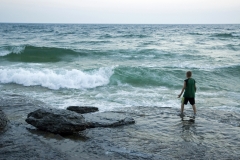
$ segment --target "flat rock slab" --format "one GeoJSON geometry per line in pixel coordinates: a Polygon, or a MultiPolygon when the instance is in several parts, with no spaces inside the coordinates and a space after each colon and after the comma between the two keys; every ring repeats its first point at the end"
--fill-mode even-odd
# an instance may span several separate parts
{"type": "Polygon", "coordinates": [[[84,114],[83,117],[84,115],[87,124],[87,128],[104,127],[115,127],[124,125],[133,124],[135,123],[135,120],[131,117],[125,116],[121,114],[117,113],[109,112],[104,112],[102,113],[84,114]]]}
{"type": "Polygon", "coordinates": [[[26,122],[32,125],[41,130],[47,131],[58,134],[72,134],[86,129],[86,123],[84,117],[81,115],[71,111],[59,109],[55,109],[43,108],[44,109],[39,109],[33,112],[29,113],[26,122]]]}
{"type": "Polygon", "coordinates": [[[70,106],[66,108],[68,109],[67,110],[73,111],[78,113],[83,114],[87,113],[96,112],[100,110],[96,107],[84,106],[70,106]]]}
{"type": "Polygon", "coordinates": [[[8,121],[7,117],[3,111],[1,109],[0,111],[0,131],[1,133],[2,129],[3,131],[6,126],[8,121]]]}

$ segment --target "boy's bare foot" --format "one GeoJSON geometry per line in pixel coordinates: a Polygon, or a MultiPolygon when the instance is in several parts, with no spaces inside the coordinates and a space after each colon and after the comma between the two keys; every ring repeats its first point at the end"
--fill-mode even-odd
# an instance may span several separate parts
{"type": "Polygon", "coordinates": [[[184,113],[183,114],[182,112],[177,115],[181,117],[181,118],[185,116],[184,113]]]}

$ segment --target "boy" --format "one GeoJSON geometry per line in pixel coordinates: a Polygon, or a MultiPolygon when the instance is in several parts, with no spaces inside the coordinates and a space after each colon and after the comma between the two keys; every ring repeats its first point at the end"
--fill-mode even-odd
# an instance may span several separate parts
{"type": "Polygon", "coordinates": [[[196,86],[196,82],[192,77],[191,79],[192,73],[192,72],[190,71],[186,72],[186,74],[187,79],[185,81],[184,79],[184,84],[181,92],[178,96],[179,99],[184,91],[184,94],[182,99],[181,108],[181,112],[180,116],[184,116],[183,112],[184,110],[184,104],[187,105],[188,101],[189,101],[192,106],[194,113],[194,117],[196,116],[196,112],[195,99],[196,86]]]}

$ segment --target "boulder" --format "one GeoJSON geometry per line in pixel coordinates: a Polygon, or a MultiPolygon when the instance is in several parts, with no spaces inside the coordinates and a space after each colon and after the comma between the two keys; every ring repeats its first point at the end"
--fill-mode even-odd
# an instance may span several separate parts
{"type": "Polygon", "coordinates": [[[7,117],[3,111],[1,109],[0,111],[0,131],[4,130],[6,126],[8,121],[7,117]]]}
{"type": "Polygon", "coordinates": [[[66,109],[68,110],[76,112],[82,114],[88,113],[95,112],[99,111],[97,107],[93,107],[81,106],[70,106],[66,109]]]}
{"type": "Polygon", "coordinates": [[[82,115],[66,110],[58,109],[54,109],[42,108],[44,109],[39,109],[33,112],[29,113],[26,122],[32,125],[41,130],[47,131],[58,134],[72,134],[86,129],[86,123],[84,118],[82,115]]]}
{"type": "Polygon", "coordinates": [[[110,112],[105,112],[101,113],[97,112],[99,113],[87,114],[82,115],[86,118],[85,119],[87,124],[87,128],[104,127],[115,127],[124,125],[133,124],[135,123],[135,120],[131,117],[125,116],[121,114],[110,112]]]}

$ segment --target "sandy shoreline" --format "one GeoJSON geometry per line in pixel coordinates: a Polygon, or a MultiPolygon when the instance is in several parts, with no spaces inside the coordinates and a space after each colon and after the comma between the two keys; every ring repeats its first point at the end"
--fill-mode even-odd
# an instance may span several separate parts
{"type": "MultiPolygon", "coordinates": [[[[40,107],[46,107],[47,105],[40,101],[32,100],[22,96],[14,95],[5,95],[0,97],[0,107],[8,117],[10,121],[6,132],[0,134],[0,159],[84,159],[240,159],[240,151],[240,114],[235,112],[214,110],[205,108],[198,109],[198,115],[195,123],[183,122],[177,115],[179,109],[171,108],[149,107],[145,106],[117,109],[112,112],[130,116],[136,120],[136,124],[112,128],[94,128],[86,130],[78,135],[68,136],[61,136],[46,132],[40,131],[25,122],[26,117],[28,113],[40,107]]],[[[192,111],[190,107],[187,107],[186,113],[190,114],[192,111]]]]}

